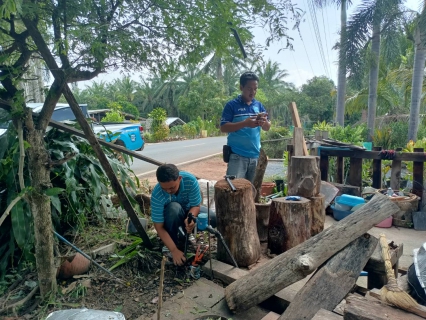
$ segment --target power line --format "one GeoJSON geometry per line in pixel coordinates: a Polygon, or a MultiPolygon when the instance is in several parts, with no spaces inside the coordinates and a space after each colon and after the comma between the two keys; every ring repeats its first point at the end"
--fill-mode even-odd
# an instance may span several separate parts
{"type": "MultiPolygon", "coordinates": [[[[325,8],[321,9],[322,20],[324,33],[326,46],[326,51],[327,55],[328,65],[327,65],[329,69],[331,76],[331,71],[332,69],[330,63],[330,54],[329,54],[331,49],[328,44],[327,33],[325,29],[324,14],[324,9],[325,8]]],[[[328,34],[330,35],[330,30],[328,34]]]]}
{"type": "Polygon", "coordinates": [[[296,68],[299,78],[300,81],[302,84],[303,80],[300,74],[299,69],[297,65],[296,60],[294,57],[294,54],[292,50],[290,50],[291,52],[292,57],[295,65],[296,67],[296,68]]]}

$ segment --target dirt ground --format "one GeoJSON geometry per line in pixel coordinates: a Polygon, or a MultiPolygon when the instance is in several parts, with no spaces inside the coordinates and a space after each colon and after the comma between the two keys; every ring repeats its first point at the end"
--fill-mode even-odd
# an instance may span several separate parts
{"type": "MultiPolygon", "coordinates": [[[[189,172],[193,174],[198,178],[209,180],[218,180],[222,179],[226,172],[227,164],[223,162],[222,155],[218,155],[207,159],[190,164],[179,166],[177,167],[181,170],[189,172]]],[[[148,180],[150,186],[154,186],[157,182],[155,175],[155,173],[148,175],[140,177],[140,180],[148,180]]]]}

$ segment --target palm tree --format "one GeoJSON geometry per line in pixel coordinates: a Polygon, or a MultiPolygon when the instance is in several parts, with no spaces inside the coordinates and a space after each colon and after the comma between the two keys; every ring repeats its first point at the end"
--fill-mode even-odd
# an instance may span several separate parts
{"type": "Polygon", "coordinates": [[[257,73],[260,79],[259,87],[265,89],[265,91],[274,92],[278,93],[282,89],[290,85],[282,79],[288,76],[287,70],[281,69],[279,63],[268,60],[265,64],[265,61],[257,66],[257,73]]]}
{"type": "MultiPolygon", "coordinates": [[[[346,76],[347,70],[345,53],[341,46],[340,47],[339,51],[338,72],[337,95],[336,106],[336,121],[339,125],[344,126],[345,103],[346,89],[346,76]]],[[[347,13],[347,7],[352,4],[352,0],[314,0],[315,4],[320,7],[325,6],[330,3],[333,3],[339,6],[341,10],[340,17],[341,22],[340,33],[340,46],[346,42],[346,35],[347,13]]]]}
{"type": "Polygon", "coordinates": [[[415,52],[413,72],[412,83],[411,100],[409,124],[408,136],[408,140],[416,141],[419,122],[420,105],[421,103],[424,72],[426,57],[426,0],[424,0],[424,5],[422,13],[419,18],[418,25],[415,32],[415,52]]]}
{"type": "Polygon", "coordinates": [[[377,93],[379,74],[380,48],[381,36],[398,27],[398,23],[403,11],[401,7],[403,0],[363,0],[363,3],[359,6],[357,11],[352,17],[348,24],[346,38],[346,42],[343,47],[346,54],[346,60],[348,68],[353,74],[360,71],[362,64],[361,60],[366,58],[361,56],[364,49],[369,47],[369,53],[367,57],[369,66],[368,116],[367,123],[368,130],[367,141],[372,141],[374,133],[377,104],[377,93]]]}

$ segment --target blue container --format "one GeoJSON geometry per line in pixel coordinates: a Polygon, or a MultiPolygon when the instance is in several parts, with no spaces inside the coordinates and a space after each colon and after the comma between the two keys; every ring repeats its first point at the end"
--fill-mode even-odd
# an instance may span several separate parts
{"type": "Polygon", "coordinates": [[[197,227],[198,231],[203,231],[207,228],[208,224],[208,214],[206,213],[199,213],[198,217],[197,218],[197,227]]]}
{"type": "Polygon", "coordinates": [[[343,219],[349,215],[353,212],[349,210],[349,211],[340,210],[335,208],[334,205],[331,205],[331,207],[333,211],[333,216],[335,220],[339,221],[343,219]]]}
{"type": "Polygon", "coordinates": [[[354,196],[346,194],[343,194],[338,198],[337,203],[348,206],[353,207],[361,203],[365,203],[365,199],[361,197],[354,196]]]}

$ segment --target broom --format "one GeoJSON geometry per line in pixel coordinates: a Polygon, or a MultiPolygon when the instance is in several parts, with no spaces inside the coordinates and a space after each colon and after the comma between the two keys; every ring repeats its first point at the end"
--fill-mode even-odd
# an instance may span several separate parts
{"type": "Polygon", "coordinates": [[[418,303],[406,292],[399,288],[393,271],[392,266],[390,259],[389,248],[386,238],[385,234],[381,234],[379,239],[382,253],[382,257],[384,261],[385,265],[386,274],[388,279],[388,282],[380,291],[381,300],[386,303],[393,305],[401,309],[411,311],[412,308],[418,307],[418,303]]]}

